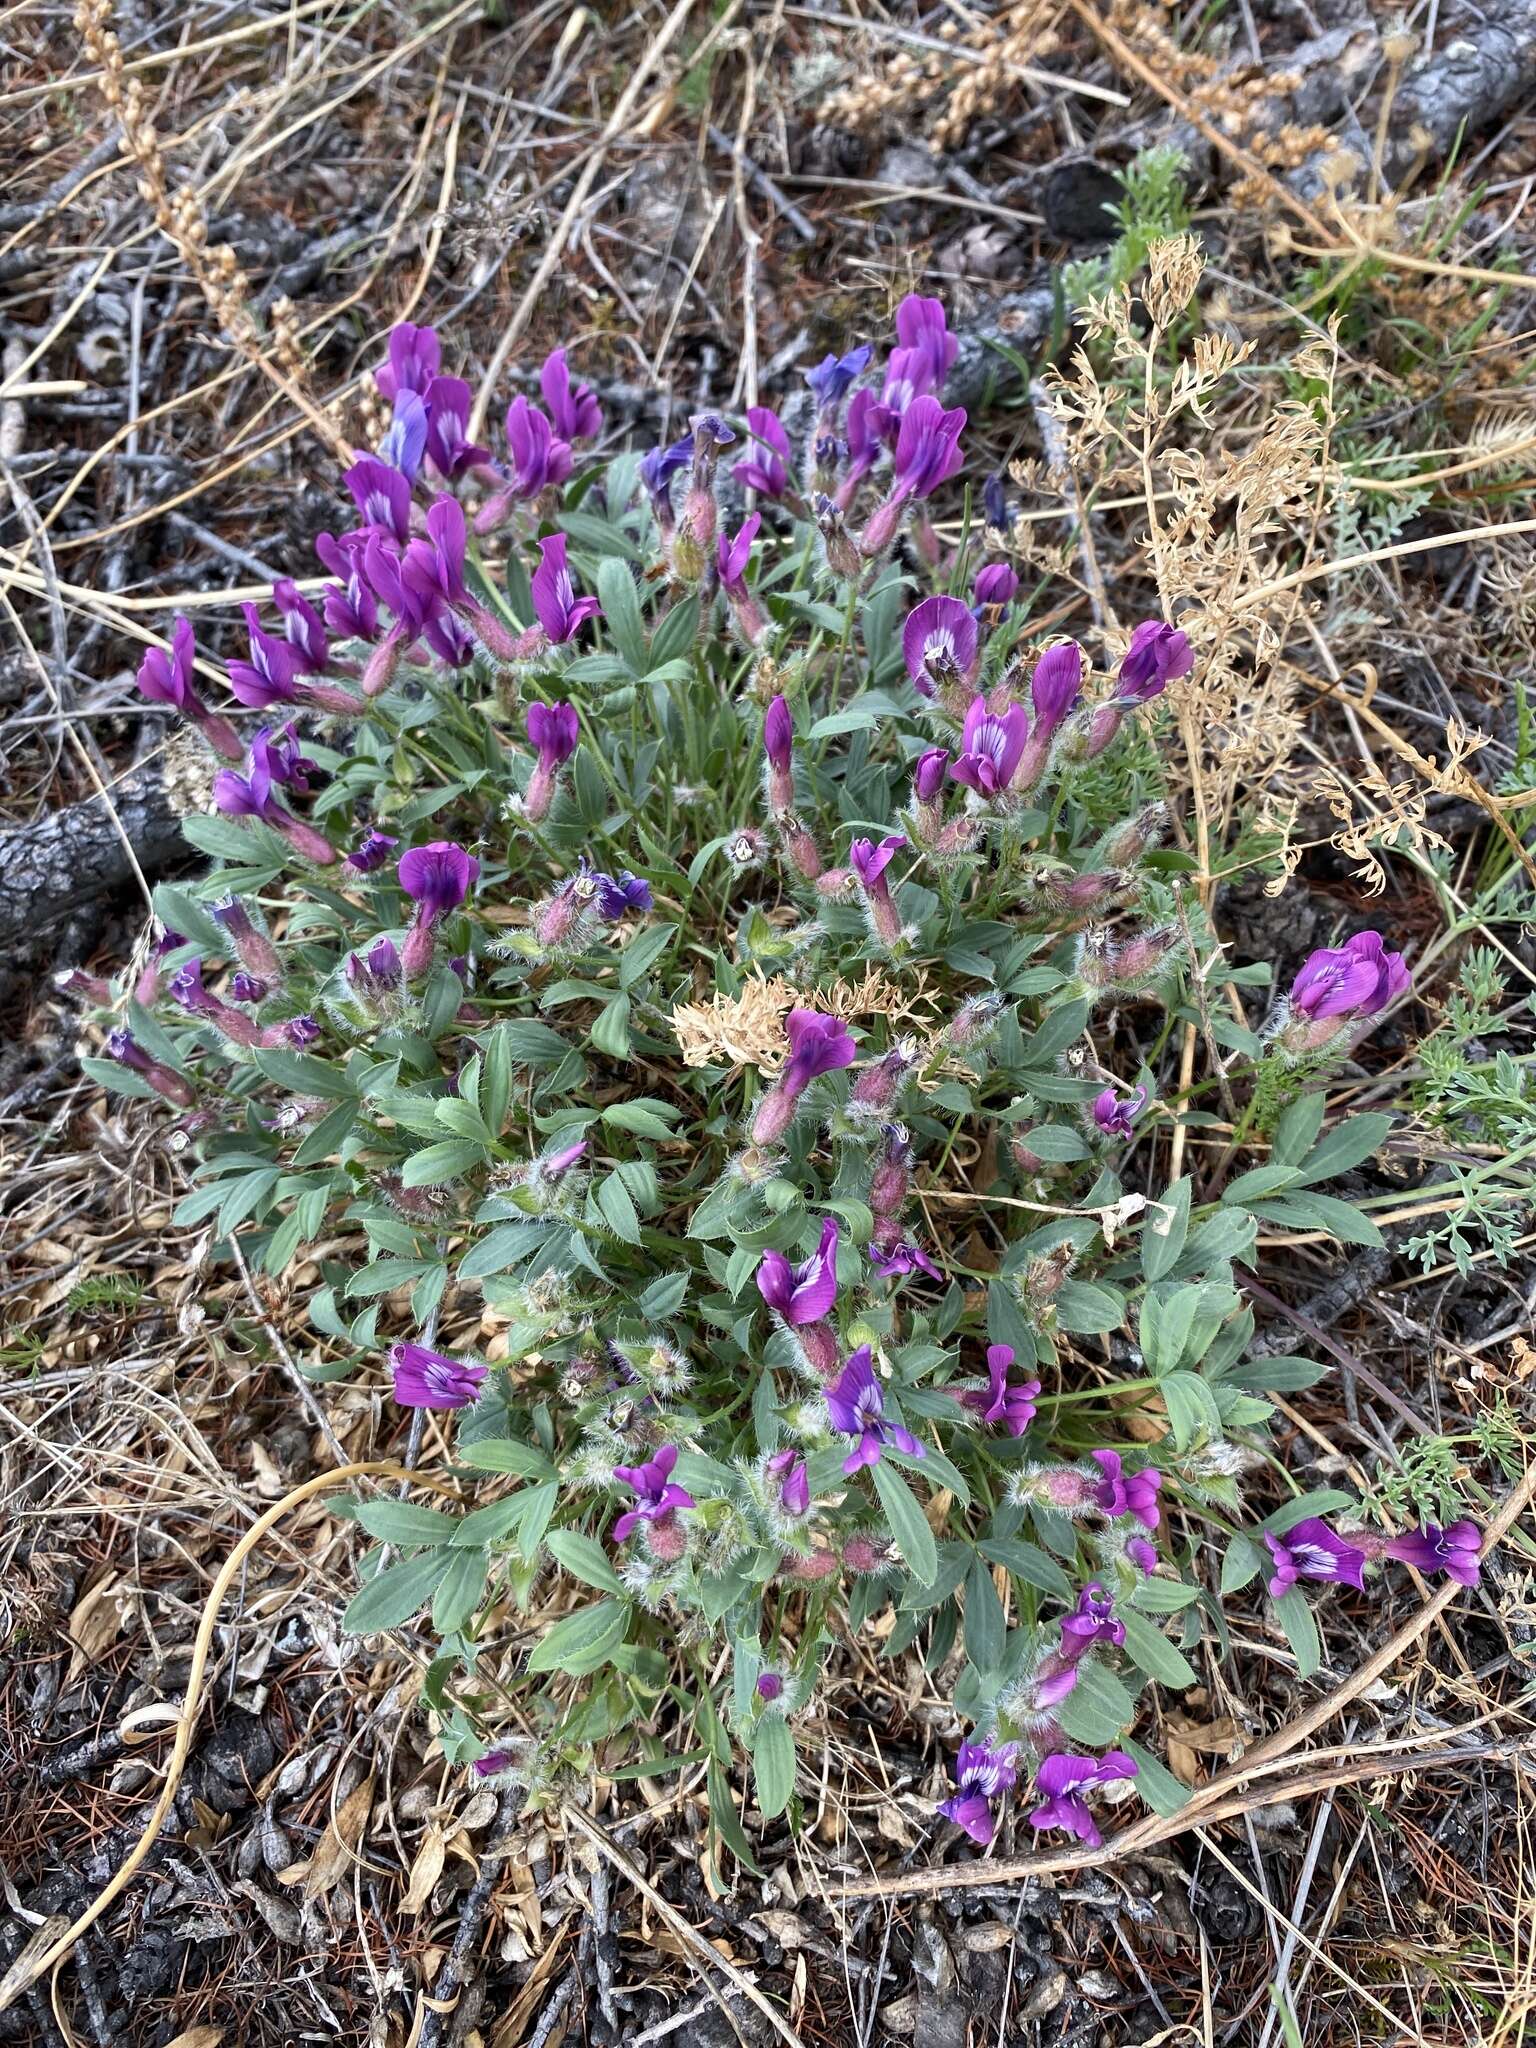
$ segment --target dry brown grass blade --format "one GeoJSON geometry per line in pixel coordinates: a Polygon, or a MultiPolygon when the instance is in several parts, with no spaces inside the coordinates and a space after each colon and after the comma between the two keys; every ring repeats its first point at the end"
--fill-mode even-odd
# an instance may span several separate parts
{"type": "MultiPolygon", "coordinates": [[[[1463,1589],[1449,1580],[1409,1620],[1339,1686],[1278,1732],[1252,1746],[1241,1758],[1197,1790],[1175,1816],[1150,1816],[1117,1834],[1097,1849],[1050,1852],[1006,1861],[977,1860],[963,1865],[846,1883],[838,1895],[852,1898],[934,1893],[1002,1884],[1105,1864],[1169,1840],[1214,1820],[1234,1817],[1277,1796],[1271,1785],[1256,1793],[1244,1790],[1247,1779],[1285,1761],[1301,1742],[1329,1721],[1405,1654],[1463,1589]]],[[[1536,1499],[1536,1467],[1534,1463],[1487,1529],[1483,1553],[1488,1554],[1536,1499]]]]}

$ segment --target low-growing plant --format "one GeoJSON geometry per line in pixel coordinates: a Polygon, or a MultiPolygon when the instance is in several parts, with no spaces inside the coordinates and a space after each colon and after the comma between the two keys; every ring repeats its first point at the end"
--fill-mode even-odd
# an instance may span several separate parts
{"type": "MultiPolygon", "coordinates": [[[[1256,1578],[1305,1678],[1321,1658],[1305,1581],[1349,1583],[1386,1558],[1476,1578],[1475,1527],[1334,1526],[1358,1504],[1288,1482],[1269,1434],[1273,1400],[1323,1371],[1304,1357],[1252,1357],[1253,1314],[1233,1281],[1266,1227],[1379,1243],[1363,1211],[1327,1189],[1383,1145],[1386,1115],[1326,1124],[1322,1078],[1409,989],[1405,962],[1372,931],[1312,954],[1268,1016],[1240,1014],[1271,965],[1218,966],[1232,1003],[1213,1022],[1205,978],[1220,960],[1170,827],[1163,704],[1192,685],[1213,627],[1201,608],[1101,634],[1099,658],[1029,622],[1037,595],[969,529],[945,546],[925,505],[963,470],[966,415],[940,398],[956,348],[939,301],[910,297],[882,372],[862,344],[811,369],[800,421],[700,414],[675,446],[597,458],[602,409],[558,350],[507,415],[501,456],[471,442],[469,386],[443,370],[432,331],[398,326],[377,379],[394,424],[345,474],[359,521],[319,543],[324,591],[280,581],[227,680],[238,703],[271,719],[248,742],[204,700],[190,628],[147,657],[139,679],[227,758],[185,832],[210,872],[156,896],[165,929],[120,989],[96,988],[109,1029],[95,1078],[175,1108],[194,1184],[176,1210],[275,1278],[313,1258],[314,1381],[384,1372],[412,1419],[407,1458],[461,1503],[358,1497],[349,1509],[374,1542],[346,1623],[357,1634],[418,1623],[435,1640],[424,1694],[448,1757],[548,1787],[626,1733],[705,1761],[718,1836],[749,1861],[729,1782],[737,1749],[749,1752],[763,1815],[795,1800],[797,1723],[839,1638],[891,1605],[882,1655],[918,1650],[972,1724],[943,1813],[985,1843],[1000,1799],[1029,1778],[1032,1824],[1099,1840],[1087,1793],[1107,1784],[1170,1811],[1185,1790],[1134,1735],[1144,1687],[1194,1684],[1189,1655],[1256,1578]],[[1164,1049],[1193,1027],[1222,1064],[1183,1098],[1159,1099],[1164,1049]],[[1180,1118],[1211,1166],[1168,1180],[1164,1142],[1180,1118]],[[1261,1103],[1273,1139],[1246,1171],[1233,1158],[1261,1103]],[[1247,1475],[1293,1496],[1256,1519],[1247,1475]]],[[[988,533],[1010,525],[994,478],[988,533]]]]}

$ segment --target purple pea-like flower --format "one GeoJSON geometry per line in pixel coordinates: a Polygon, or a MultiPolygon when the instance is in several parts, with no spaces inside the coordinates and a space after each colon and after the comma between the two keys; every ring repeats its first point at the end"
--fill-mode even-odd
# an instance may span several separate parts
{"type": "Polygon", "coordinates": [[[1010,1383],[1009,1374],[1015,1360],[1014,1348],[1006,1344],[992,1344],[987,1349],[988,1382],[984,1387],[968,1387],[957,1391],[956,1397],[961,1407],[988,1425],[1005,1429],[1010,1436],[1020,1437],[1025,1434],[1036,1413],[1035,1403],[1042,1386],[1036,1378],[1010,1383]]]}
{"type": "Polygon", "coordinates": [[[1069,640],[1048,648],[1039,658],[1031,676],[1031,696],[1036,716],[1037,726],[1053,733],[1075,707],[1081,694],[1083,655],[1077,643],[1069,640]]]}
{"type": "Polygon", "coordinates": [[[843,1020],[799,1007],[789,1012],[785,1025],[791,1053],[774,1086],[758,1105],[752,1124],[752,1141],[759,1147],[778,1142],[792,1120],[798,1098],[816,1077],[852,1064],[857,1052],[843,1020]]]}
{"type": "Polygon", "coordinates": [[[326,628],[339,638],[372,641],[379,630],[375,597],[361,575],[361,558],[367,535],[352,533],[339,540],[328,532],[316,535],[315,550],[322,563],[340,581],[326,586],[321,597],[326,628]]]}
{"type": "Polygon", "coordinates": [[[594,873],[592,878],[596,886],[599,912],[608,922],[616,922],[632,911],[645,912],[652,908],[653,898],[650,883],[626,870],[616,877],[603,873],[594,873]]]}
{"type": "Polygon", "coordinates": [[[732,474],[742,487],[770,499],[782,499],[789,487],[788,458],[791,452],[788,436],[776,413],[770,408],[755,406],[747,408],[746,423],[755,448],[747,457],[733,466],[732,474]]]}
{"type": "Polygon", "coordinates": [[[1341,948],[1315,949],[1307,958],[1293,983],[1290,998],[1291,1009],[1313,1023],[1343,1017],[1353,1020],[1376,1015],[1411,988],[1411,977],[1401,954],[1387,951],[1381,934],[1372,930],[1354,936],[1341,948]]]}
{"type": "Polygon", "coordinates": [[[998,1744],[983,1742],[963,1742],[953,1763],[958,1791],[939,1805],[936,1811],[962,1828],[981,1847],[989,1846],[994,1834],[993,1803],[1014,1788],[1018,1774],[1016,1766],[1019,1745],[1013,1742],[998,1744]]]}
{"type": "Polygon", "coordinates": [[[1102,1473],[1101,1482],[1091,1490],[1091,1498],[1103,1512],[1113,1518],[1128,1514],[1132,1515],[1149,1531],[1155,1531],[1161,1521],[1158,1497],[1164,1475],[1153,1468],[1125,1476],[1122,1457],[1112,1450],[1100,1449],[1089,1454],[1102,1473]]]}
{"type": "Polygon", "coordinates": [[[196,1100],[195,1092],[187,1081],[172,1069],[154,1060],[137,1042],[128,1027],[118,1026],[108,1033],[103,1049],[114,1062],[139,1075],[163,1098],[183,1108],[191,1108],[196,1100]]]}
{"type": "Polygon", "coordinates": [[[323,835],[288,811],[276,797],[274,785],[288,782],[301,791],[307,787],[306,770],[314,764],[305,762],[291,742],[291,727],[284,738],[274,741],[265,727],[252,739],[245,776],[226,769],[214,778],[213,796],[216,807],[227,815],[257,817],[284,835],[300,854],[322,866],[335,861],[335,852],[323,835]]]}
{"type": "Polygon", "coordinates": [[[1095,1644],[1105,1642],[1118,1647],[1124,1643],[1126,1631],[1122,1622],[1114,1617],[1114,1601],[1099,1581],[1090,1581],[1080,1590],[1075,1607],[1062,1621],[1061,1654],[1075,1664],[1095,1644]]]}
{"type": "Polygon", "coordinates": [[[439,368],[442,351],[434,329],[401,322],[392,329],[388,338],[388,361],[374,372],[375,381],[383,397],[392,405],[401,391],[425,393],[439,368]]]}
{"type": "Polygon", "coordinates": [[[534,499],[546,489],[566,482],[573,468],[573,455],[568,442],[556,435],[548,418],[524,396],[519,395],[509,406],[505,421],[508,450],[512,465],[509,492],[511,498],[524,501],[534,499]]]}
{"type": "Polygon", "coordinates": [[[1470,1587],[1479,1582],[1482,1534],[1473,1522],[1462,1520],[1443,1528],[1430,1523],[1384,1544],[1382,1553],[1409,1564],[1426,1574],[1442,1571],[1463,1586],[1470,1587]]]}
{"type": "Polygon", "coordinates": [[[424,393],[427,417],[425,452],[429,464],[444,481],[452,481],[491,461],[491,450],[470,441],[467,429],[473,400],[468,382],[457,377],[433,376],[424,393]]]}
{"type": "Polygon", "coordinates": [[[602,431],[603,417],[600,404],[591,386],[584,383],[573,386],[565,348],[561,347],[551,352],[544,361],[539,376],[541,394],[558,434],[567,442],[595,439],[602,431]]]}
{"type": "Polygon", "coordinates": [[[679,1456],[676,1446],[664,1445],[659,1448],[652,1459],[636,1467],[614,1466],[614,1479],[631,1488],[637,1497],[635,1506],[625,1511],[615,1523],[612,1533],[614,1542],[623,1542],[641,1522],[654,1523],[669,1519],[681,1508],[692,1508],[695,1504],[692,1496],[669,1478],[679,1456]]]}
{"type": "Polygon", "coordinates": [[[426,972],[432,961],[437,923],[462,905],[479,874],[479,861],[457,843],[440,841],[409,850],[399,859],[398,876],[401,889],[418,905],[403,953],[404,972],[411,979],[426,972]]]}
{"type": "Polygon", "coordinates": [[[568,702],[549,704],[536,702],[527,707],[526,724],[527,737],[537,751],[537,758],[523,801],[524,813],[531,822],[540,822],[547,814],[553,797],[558,771],[574,754],[579,738],[579,716],[574,706],[568,702]]]}
{"type": "Polygon", "coordinates": [[[276,704],[295,701],[298,693],[294,678],[296,665],[293,650],[286,639],[275,638],[262,629],[258,607],[248,601],[242,607],[247,624],[249,644],[249,659],[232,659],[229,665],[230,689],[238,700],[249,708],[265,711],[276,704]]]}
{"type": "Polygon", "coordinates": [[[1008,504],[1005,485],[1002,476],[994,472],[987,476],[983,485],[983,507],[987,527],[1007,533],[1011,530],[1012,518],[1008,504]]]}
{"type": "Polygon", "coordinates": [[[909,844],[904,834],[889,834],[878,844],[866,838],[855,839],[850,845],[849,862],[862,891],[875,935],[886,945],[895,944],[902,936],[900,912],[891,894],[886,871],[897,853],[909,844]]]}
{"type": "Polygon", "coordinates": [[[551,644],[558,645],[568,642],[587,619],[600,614],[601,606],[596,596],[576,596],[571,572],[566,562],[567,539],[564,534],[557,534],[540,541],[540,562],[531,579],[531,591],[537,617],[544,634],[551,644]]]}
{"type": "Polygon", "coordinates": [[[895,323],[898,340],[903,348],[915,351],[923,357],[928,380],[925,389],[936,390],[941,387],[958,354],[959,339],[948,332],[945,309],[942,300],[909,294],[897,305],[895,323]]]}
{"type": "Polygon", "coordinates": [[[870,1264],[874,1271],[887,1278],[900,1278],[919,1271],[941,1283],[944,1278],[942,1271],[916,1242],[894,1231],[890,1233],[877,1232],[867,1248],[870,1264]]]}
{"type": "Polygon", "coordinates": [[[1169,682],[1180,679],[1190,672],[1194,664],[1194,654],[1187,635],[1160,620],[1147,620],[1135,628],[1117,674],[1116,697],[1122,701],[1147,702],[1162,692],[1169,682]]]}
{"type": "Polygon", "coordinates": [[[769,705],[764,718],[763,743],[767,766],[767,791],[769,810],[775,816],[792,811],[794,803],[793,754],[794,726],[788,705],[782,695],[776,695],[769,705]]]}
{"type": "Polygon", "coordinates": [[[745,591],[744,579],[754,540],[761,525],[761,515],[753,512],[744,520],[733,540],[723,533],[718,536],[716,546],[716,566],[721,584],[729,596],[737,596],[745,591]]]}
{"type": "Polygon", "coordinates": [[[950,758],[947,748],[934,747],[923,751],[914,766],[912,787],[915,800],[923,804],[936,804],[942,795],[950,758]]]}
{"type": "Polygon", "coordinates": [[[1365,1552],[1343,1538],[1317,1517],[1308,1517],[1296,1523],[1282,1536],[1266,1532],[1264,1538],[1274,1566],[1266,1588],[1271,1599],[1279,1599],[1301,1579],[1342,1582],[1362,1590],[1365,1552]]]}
{"type": "Polygon", "coordinates": [[[378,450],[379,458],[414,483],[420,469],[428,438],[428,415],[426,403],[418,392],[400,392],[395,399],[391,424],[378,450]]]}
{"type": "Polygon", "coordinates": [[[988,711],[986,698],[979,694],[972,699],[962,730],[962,753],[949,765],[950,778],[986,797],[995,798],[1006,794],[1023,755],[1029,735],[1029,716],[1023,706],[1015,704],[1000,716],[988,711]]]}
{"type": "Polygon", "coordinates": [[[269,985],[265,980],[242,969],[232,975],[229,986],[231,1000],[252,1005],[259,1005],[269,993],[269,985]]]}
{"type": "Polygon", "coordinates": [[[916,396],[904,412],[893,458],[893,496],[902,503],[911,498],[925,498],[962,468],[964,458],[958,443],[968,417],[963,407],[946,410],[934,396],[923,394],[916,396]]]}
{"type": "Polygon", "coordinates": [[[374,873],[388,863],[399,838],[370,827],[356,848],[345,857],[346,863],[360,873],[374,873]]]}
{"type": "Polygon", "coordinates": [[[322,1036],[322,1027],[315,1016],[306,1014],[290,1019],[275,1027],[267,1036],[277,1043],[285,1044],[295,1050],[305,1050],[322,1036]]]}
{"type": "Polygon", "coordinates": [[[393,1369],[393,1398],[402,1405],[434,1410],[457,1410],[478,1401],[488,1371],[486,1365],[440,1353],[415,1343],[402,1341],[392,1345],[388,1358],[393,1369]]]}
{"type": "Polygon", "coordinates": [[[892,445],[898,439],[902,418],[918,396],[930,394],[935,389],[930,357],[924,349],[896,347],[887,359],[880,396],[879,425],[883,440],[892,445]]]}
{"type": "Polygon", "coordinates": [[[840,356],[830,353],[818,364],[803,373],[822,415],[833,412],[869,364],[873,352],[870,344],[862,344],[840,356]]]}
{"type": "Polygon", "coordinates": [[[170,704],[185,718],[199,727],[214,750],[230,760],[239,760],[243,751],[241,742],[227,720],[205,707],[194,685],[195,639],[192,623],[183,616],[174,621],[169,652],[157,647],[147,648],[137,672],[136,683],[141,694],[150,701],[170,704]]]}
{"type": "Polygon", "coordinates": [[[788,1515],[799,1516],[809,1513],[810,1501],[807,1466],[802,1455],[792,1447],[771,1455],[765,1462],[765,1472],[777,1482],[778,1507],[788,1515]]]}
{"type": "Polygon", "coordinates": [[[910,679],[922,695],[933,696],[936,686],[941,689],[962,682],[973,683],[979,666],[979,637],[976,619],[968,606],[956,598],[940,595],[922,600],[909,614],[903,626],[902,642],[903,656],[910,679]]]}
{"type": "Polygon", "coordinates": [[[1008,562],[985,564],[977,574],[973,588],[974,600],[977,606],[1003,608],[1011,604],[1020,586],[1018,574],[1008,562]]]}
{"type": "Polygon", "coordinates": [[[409,538],[412,499],[410,481],[400,470],[376,456],[366,455],[359,458],[345,473],[344,480],[352,494],[362,520],[365,524],[391,537],[402,547],[409,538]]]}
{"type": "Polygon", "coordinates": [[[283,620],[285,636],[295,668],[300,673],[311,675],[322,674],[328,665],[329,651],[327,636],[321,615],[303,594],[291,578],[276,579],[273,588],[273,601],[283,620]]]}
{"type": "Polygon", "coordinates": [[[850,1477],[863,1467],[879,1463],[884,1447],[890,1446],[910,1457],[921,1458],[925,1455],[922,1445],[901,1425],[885,1420],[882,1390],[873,1370],[871,1346],[863,1345],[850,1354],[837,1381],[825,1388],[824,1396],[832,1428],[857,1439],[854,1449],[843,1462],[842,1470],[850,1477]]]}
{"type": "Polygon", "coordinates": [[[817,1250],[802,1262],[792,1265],[781,1252],[766,1250],[755,1277],[763,1301],[792,1327],[818,1322],[830,1313],[836,1298],[836,1257],[839,1235],[838,1219],[830,1215],[824,1218],[817,1250]]]}
{"type": "Polygon", "coordinates": [[[667,446],[658,446],[648,451],[639,464],[640,479],[647,492],[660,532],[667,537],[672,531],[675,517],[671,496],[672,479],[689,466],[692,458],[692,438],[690,434],[667,446]]]}
{"type": "Polygon", "coordinates": [[[1146,1104],[1149,1092],[1139,1085],[1127,1097],[1121,1098],[1114,1087],[1110,1085],[1093,1098],[1092,1117],[1097,1128],[1107,1136],[1128,1140],[1132,1137],[1135,1121],[1146,1104]]]}
{"type": "Polygon", "coordinates": [[[1060,1752],[1045,1757],[1037,1770],[1035,1788],[1043,1803],[1030,1814],[1030,1822],[1035,1829],[1062,1828],[1089,1847],[1098,1847],[1103,1838],[1081,1793],[1088,1786],[1124,1780],[1138,1775],[1136,1762],[1123,1752],[1109,1751],[1101,1759],[1060,1752]]]}
{"type": "Polygon", "coordinates": [[[588,1140],[581,1139],[542,1156],[537,1163],[537,1176],[544,1180],[555,1179],[566,1173],[581,1160],[588,1150],[588,1140]]]}
{"type": "Polygon", "coordinates": [[[1134,1536],[1125,1541],[1125,1552],[1127,1558],[1146,1576],[1154,1575],[1158,1564],[1158,1555],[1155,1547],[1142,1537],[1134,1536]]]}
{"type": "Polygon", "coordinates": [[[840,513],[851,506],[865,477],[885,452],[881,429],[886,413],[877,394],[866,385],[855,392],[849,404],[844,429],[848,467],[833,497],[833,504],[840,513]]]}

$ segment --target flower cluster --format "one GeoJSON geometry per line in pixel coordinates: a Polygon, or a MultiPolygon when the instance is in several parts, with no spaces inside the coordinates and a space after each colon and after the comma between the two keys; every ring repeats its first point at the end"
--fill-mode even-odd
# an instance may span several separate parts
{"type": "MultiPolygon", "coordinates": [[[[1199,1618],[1211,1545],[1230,1530],[1227,1581],[1261,1582],[1266,1621],[1304,1655],[1303,1586],[1347,1599],[1390,1561],[1476,1583],[1483,1538],[1470,1520],[1394,1533],[1296,1508],[1244,1529],[1239,1474],[1258,1462],[1271,1404],[1234,1274],[1266,1214],[1302,1221],[1325,1103],[1304,1085],[1412,992],[1406,961],[1374,931],[1314,953],[1222,1082],[1291,1104],[1273,1164],[1222,1189],[1156,1181],[1190,1083],[1158,1067],[1190,972],[1213,965],[1211,935],[1182,902],[1153,735],[1210,638],[1200,616],[1156,616],[1084,644],[1032,623],[999,484],[985,486],[985,534],[930,523],[929,505],[963,470],[966,412],[945,400],[960,346],[937,299],[903,298],[884,360],[862,341],[808,367],[799,411],[698,412],[675,442],[605,462],[602,401],[557,348],[481,447],[472,397],[427,327],[397,326],[374,373],[391,423],[338,481],[353,509],[316,543],[325,586],[277,580],[269,607],[250,605],[222,711],[185,620],[143,658],[140,689],[187,720],[217,756],[213,817],[188,822],[214,873],[157,897],[165,928],[118,989],[98,985],[107,1072],[173,1111],[201,1161],[179,1220],[215,1218],[276,1276],[318,1242],[364,1246],[351,1273],[328,1251],[313,1328],[455,1438],[454,1483],[478,1470],[506,1489],[472,1519],[370,1501],[359,1517],[404,1560],[377,1559],[351,1613],[361,1630],[431,1594],[433,1623],[463,1665],[547,1556],[598,1595],[555,1624],[534,1665],[600,1684],[538,1704],[544,1745],[577,1754],[666,1694],[665,1652],[719,1634],[732,1663],[701,1739],[731,1728],[751,1750],[765,1814],[794,1796],[793,1730],[827,1640],[896,1592],[901,1648],[925,1631],[933,1671],[964,1642],[955,1702],[970,1727],[940,1813],[985,1847],[1022,1787],[1030,1827],[1097,1845],[1100,1808],[1135,1793],[1135,1683],[1183,1660],[1154,1617],[1199,1618]],[[1127,1330],[1141,1353],[1123,1387],[1081,1384],[1071,1338],[1127,1330]],[[704,994],[708,1043],[677,1060],[672,1015],[704,994]]],[[[499,1772],[480,1686],[439,1712],[447,1753],[499,1772]]]]}

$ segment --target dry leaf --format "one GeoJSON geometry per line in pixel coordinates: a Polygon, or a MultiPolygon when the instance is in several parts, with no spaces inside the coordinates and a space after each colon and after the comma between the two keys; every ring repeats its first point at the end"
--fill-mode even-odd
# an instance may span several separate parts
{"type": "Polygon", "coordinates": [[[446,1856],[446,1846],[442,1828],[435,1821],[429,1825],[412,1863],[402,1909],[406,1914],[415,1915],[423,1911],[443,1870],[446,1856]]]}
{"type": "Polygon", "coordinates": [[[134,1597],[130,1591],[119,1594],[123,1583],[117,1575],[109,1574],[90,1588],[76,1604],[69,1617],[68,1634],[74,1649],[66,1684],[70,1683],[93,1665],[100,1654],[120,1633],[126,1616],[133,1610],[134,1597]]]}
{"type": "Polygon", "coordinates": [[[374,1778],[371,1772],[351,1792],[331,1820],[311,1861],[304,1885],[304,1896],[308,1901],[322,1895],[336,1885],[352,1866],[356,1847],[362,1836],[370,1812],[374,1778]]]}
{"type": "Polygon", "coordinates": [[[166,2048],[219,2048],[224,2038],[224,2030],[220,2027],[209,2025],[199,2025],[180,2033],[170,2042],[166,2044],[166,2048]]]}

